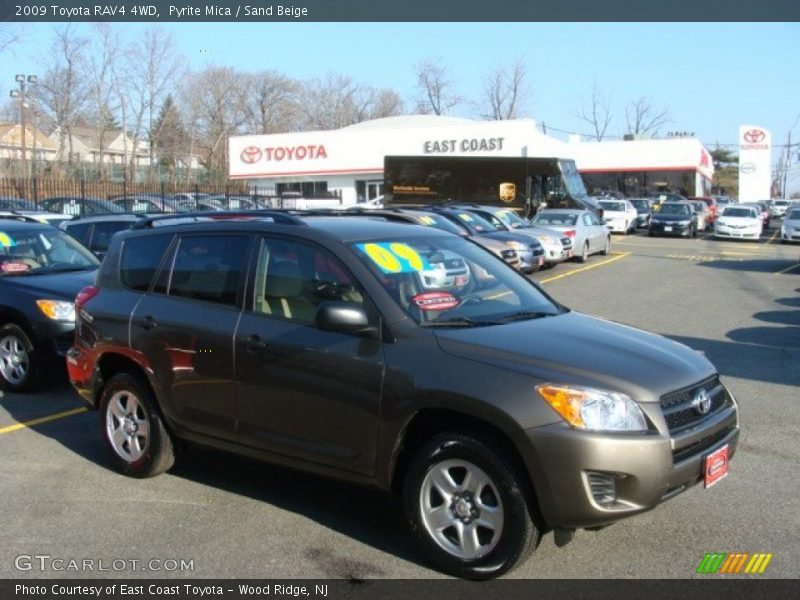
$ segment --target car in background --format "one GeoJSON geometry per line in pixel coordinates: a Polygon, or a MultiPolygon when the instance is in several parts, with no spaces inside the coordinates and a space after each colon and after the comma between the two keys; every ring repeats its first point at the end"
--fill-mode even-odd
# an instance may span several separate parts
{"type": "Polygon", "coordinates": [[[664,235],[674,235],[686,237],[695,237],[697,232],[697,215],[692,205],[686,201],[678,202],[664,202],[661,206],[658,212],[651,217],[648,233],[649,236],[664,235]]]}
{"type": "Polygon", "coordinates": [[[127,214],[119,214],[117,215],[105,215],[82,218],[61,223],[60,228],[68,233],[87,248],[100,259],[104,257],[108,249],[111,238],[115,233],[132,228],[145,215],[127,214]]]}
{"type": "Polygon", "coordinates": [[[637,228],[648,228],[649,222],[652,212],[652,205],[650,200],[646,198],[630,198],[629,200],[636,209],[637,211],[637,228]]]}
{"type": "Polygon", "coordinates": [[[87,249],[62,230],[21,215],[0,216],[0,386],[11,392],[30,391],[42,382],[46,375],[54,369],[63,370],[64,358],[73,341],[75,316],[74,301],[79,291],[93,282],[99,262],[87,249]]]}
{"type": "Polygon", "coordinates": [[[463,223],[469,223],[469,219],[476,215],[486,221],[497,231],[521,234],[530,238],[536,239],[542,246],[545,252],[544,262],[549,267],[571,258],[574,252],[574,246],[570,237],[550,229],[534,225],[520,217],[517,212],[509,208],[471,204],[454,204],[450,206],[461,210],[456,217],[463,223]]]}
{"type": "Polygon", "coordinates": [[[626,199],[626,195],[622,192],[617,190],[601,190],[591,195],[598,200],[612,199],[616,199],[620,200],[622,199],[626,199]]]}
{"type": "Polygon", "coordinates": [[[763,229],[763,220],[757,207],[745,204],[739,204],[726,207],[718,219],[714,226],[714,237],[720,239],[724,238],[737,239],[751,239],[757,241],[761,236],[763,229]]]}
{"type": "Polygon", "coordinates": [[[222,206],[226,210],[251,210],[268,209],[272,207],[269,197],[265,196],[237,194],[233,195],[219,194],[213,194],[207,200],[215,202],[222,206]]]}
{"type": "Polygon", "coordinates": [[[773,217],[783,217],[793,204],[791,200],[787,199],[777,199],[773,201],[770,209],[773,217]]]}
{"type": "Polygon", "coordinates": [[[721,210],[715,197],[709,196],[703,197],[689,197],[688,201],[701,201],[705,203],[708,208],[707,218],[709,225],[713,225],[716,221],[717,217],[721,210]]]}
{"type": "Polygon", "coordinates": [[[725,207],[736,203],[734,201],[732,197],[721,195],[712,195],[711,197],[716,201],[717,205],[717,212],[720,213],[725,207]]]}
{"type": "Polygon", "coordinates": [[[78,216],[85,216],[125,212],[121,208],[111,201],[92,197],[67,196],[48,197],[39,202],[39,208],[55,213],[60,213],[71,217],[78,216]]]}
{"type": "Polygon", "coordinates": [[[608,227],[601,221],[593,211],[574,209],[545,209],[538,212],[531,223],[563,234],[571,238],[577,261],[584,264],[590,255],[596,253],[606,254],[610,251],[611,237],[608,227]]]}
{"type": "Polygon", "coordinates": [[[190,212],[189,208],[184,208],[180,203],[169,196],[165,196],[144,194],[115,197],[111,202],[119,208],[118,212],[143,213],[179,213],[190,212]]]}
{"type": "Polygon", "coordinates": [[[603,210],[603,219],[609,230],[613,232],[626,234],[637,229],[639,212],[629,200],[600,200],[599,203],[603,210]]]}
{"type": "Polygon", "coordinates": [[[710,227],[710,211],[708,205],[704,202],[700,200],[690,200],[689,202],[692,206],[697,217],[697,231],[707,231],[710,227]]]}
{"type": "Polygon", "coordinates": [[[781,226],[781,242],[784,243],[800,241],[800,204],[793,204],[785,214],[781,226]]]}
{"type": "Polygon", "coordinates": [[[747,206],[755,208],[759,212],[759,217],[762,221],[765,229],[769,229],[771,221],[771,211],[768,207],[767,204],[761,201],[754,202],[739,203],[738,206],[747,206]]]}
{"type": "Polygon", "coordinates": [[[37,211],[37,206],[29,200],[26,199],[8,196],[0,196],[0,210],[7,211],[37,211]]]}
{"type": "Polygon", "coordinates": [[[672,192],[665,192],[651,192],[648,197],[651,199],[653,212],[657,212],[663,203],[668,202],[679,202],[688,200],[685,196],[672,192]]]}

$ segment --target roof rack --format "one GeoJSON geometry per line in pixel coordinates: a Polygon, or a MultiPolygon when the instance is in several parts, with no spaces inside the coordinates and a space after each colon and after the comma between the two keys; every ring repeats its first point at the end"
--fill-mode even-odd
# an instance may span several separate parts
{"type": "Polygon", "coordinates": [[[13,220],[32,223],[36,223],[41,224],[41,221],[27,215],[24,215],[16,211],[0,211],[0,219],[7,220],[13,220]]]}
{"type": "Polygon", "coordinates": [[[174,213],[162,215],[144,217],[134,225],[132,229],[152,228],[154,224],[163,221],[176,220],[181,221],[177,225],[189,223],[242,218],[272,218],[275,223],[298,225],[306,225],[301,219],[291,213],[267,209],[235,211],[208,211],[189,213],[174,213]]]}

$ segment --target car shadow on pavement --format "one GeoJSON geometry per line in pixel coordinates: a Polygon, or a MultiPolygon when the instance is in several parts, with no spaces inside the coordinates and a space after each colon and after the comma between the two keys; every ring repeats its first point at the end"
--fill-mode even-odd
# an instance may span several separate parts
{"type": "Polygon", "coordinates": [[[775,258],[773,259],[757,259],[735,260],[709,260],[699,261],[698,265],[703,267],[737,271],[755,272],[759,273],[772,274],[788,268],[797,265],[797,260],[775,258]]]}

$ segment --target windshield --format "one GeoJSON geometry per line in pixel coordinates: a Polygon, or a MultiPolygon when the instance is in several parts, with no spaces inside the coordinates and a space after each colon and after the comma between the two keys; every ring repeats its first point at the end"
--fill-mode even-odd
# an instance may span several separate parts
{"type": "Polygon", "coordinates": [[[629,200],[639,211],[645,211],[649,210],[650,206],[649,202],[644,199],[640,199],[636,200],[629,200]]]}
{"type": "Polygon", "coordinates": [[[790,209],[785,218],[787,220],[800,220],[800,209],[794,208],[796,209],[790,209]]]}
{"type": "Polygon", "coordinates": [[[748,217],[755,218],[756,216],[755,209],[750,208],[728,207],[723,211],[723,216],[730,217],[748,217]]]}
{"type": "Polygon", "coordinates": [[[577,216],[572,214],[562,213],[551,213],[546,212],[537,214],[533,221],[536,224],[555,226],[574,226],[577,220],[577,216]]]}
{"type": "Polygon", "coordinates": [[[659,215],[690,215],[690,210],[689,206],[682,204],[675,204],[665,203],[659,211],[659,215]]]}
{"type": "Polygon", "coordinates": [[[96,268],[99,262],[89,251],[69,235],[55,228],[48,227],[40,229],[29,229],[13,231],[0,231],[0,274],[5,275],[21,275],[83,270],[96,268]]]}
{"type": "Polygon", "coordinates": [[[433,227],[439,229],[458,235],[468,235],[469,231],[465,228],[460,226],[444,216],[436,214],[425,214],[417,217],[417,222],[423,225],[433,227]]]}
{"type": "Polygon", "coordinates": [[[623,202],[605,201],[600,201],[600,205],[607,211],[614,212],[625,212],[625,205],[623,202]]]}
{"type": "Polygon", "coordinates": [[[362,241],[350,245],[354,253],[365,263],[396,303],[421,326],[471,327],[558,314],[563,310],[552,302],[529,281],[485,250],[463,238],[454,236],[412,236],[401,239],[362,241]]]}
{"type": "Polygon", "coordinates": [[[484,233],[498,230],[499,228],[483,217],[475,213],[464,210],[456,213],[451,213],[459,223],[465,227],[472,233],[484,233]]]}
{"type": "Polygon", "coordinates": [[[707,207],[704,202],[693,202],[691,203],[694,209],[694,212],[699,213],[704,213],[707,207]]]}
{"type": "Polygon", "coordinates": [[[509,209],[501,209],[493,211],[493,215],[497,218],[510,229],[516,229],[530,227],[530,224],[520,217],[518,213],[509,209]]]}

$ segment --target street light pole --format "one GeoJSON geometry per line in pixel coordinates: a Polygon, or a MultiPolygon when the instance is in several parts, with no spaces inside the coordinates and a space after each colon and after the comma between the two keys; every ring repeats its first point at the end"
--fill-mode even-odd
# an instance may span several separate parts
{"type": "Polygon", "coordinates": [[[27,134],[26,111],[27,106],[26,101],[26,84],[33,85],[37,83],[38,79],[36,75],[16,74],[15,79],[18,85],[18,89],[12,89],[9,95],[13,98],[19,98],[20,104],[21,143],[22,158],[21,167],[21,175],[23,179],[27,179],[29,175],[27,164],[27,134]]]}

